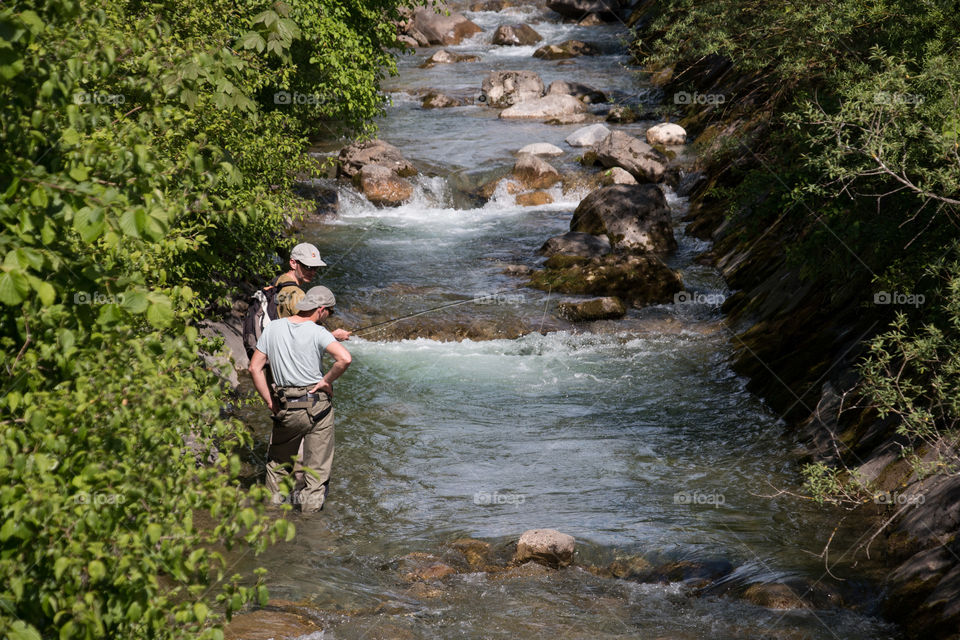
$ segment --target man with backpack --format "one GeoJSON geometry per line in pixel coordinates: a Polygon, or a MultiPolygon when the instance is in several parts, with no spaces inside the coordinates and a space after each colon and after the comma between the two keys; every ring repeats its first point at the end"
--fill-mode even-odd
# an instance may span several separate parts
{"type": "MultiPolygon", "coordinates": [[[[243,341],[248,358],[252,357],[257,343],[264,329],[272,321],[285,317],[296,315],[296,304],[305,296],[301,286],[310,282],[315,276],[317,269],[326,265],[321,258],[318,250],[314,245],[307,243],[300,243],[292,249],[289,260],[290,270],[280,276],[271,284],[254,293],[243,324],[243,341]]],[[[331,334],[339,341],[348,340],[351,332],[341,329],[335,329],[331,334]]]]}

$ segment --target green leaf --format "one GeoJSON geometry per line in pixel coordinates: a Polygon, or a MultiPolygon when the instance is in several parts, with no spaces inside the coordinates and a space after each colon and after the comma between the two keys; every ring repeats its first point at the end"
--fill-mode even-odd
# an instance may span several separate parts
{"type": "Polygon", "coordinates": [[[115,324],[122,320],[122,314],[119,305],[114,303],[108,303],[103,305],[102,305],[98,316],[97,323],[101,325],[107,326],[115,324]]]}
{"type": "Polygon", "coordinates": [[[119,220],[119,226],[121,230],[125,235],[140,238],[145,227],[147,215],[143,208],[127,209],[121,216],[119,220]]]}
{"type": "Polygon", "coordinates": [[[253,31],[247,31],[237,42],[238,46],[244,49],[254,49],[258,52],[263,52],[266,43],[261,35],[253,31]]]}
{"type": "Polygon", "coordinates": [[[193,606],[193,610],[196,620],[201,623],[205,621],[208,615],[209,611],[208,607],[202,602],[196,602],[193,606]]]}
{"type": "Polygon", "coordinates": [[[32,288],[36,291],[41,303],[46,306],[53,305],[56,299],[56,291],[50,283],[33,276],[29,276],[28,279],[32,288]]]}
{"type": "Polygon", "coordinates": [[[103,579],[106,574],[106,569],[103,563],[98,560],[94,560],[89,563],[87,568],[91,581],[98,582],[103,579]]]}
{"type": "Polygon", "coordinates": [[[83,165],[77,165],[72,168],[69,172],[70,177],[77,182],[82,182],[87,180],[89,176],[89,168],[83,165]]]}
{"type": "Polygon", "coordinates": [[[135,291],[129,291],[123,294],[123,298],[121,306],[128,311],[135,314],[140,314],[147,310],[149,306],[149,302],[146,295],[143,292],[134,290],[135,291]]]}
{"type": "Polygon", "coordinates": [[[48,197],[46,191],[40,186],[35,187],[30,196],[30,202],[36,207],[40,209],[45,209],[48,204],[48,197]]]}
{"type": "Polygon", "coordinates": [[[15,620],[6,632],[7,636],[10,640],[42,640],[40,633],[32,626],[20,620],[15,620]]]}
{"type": "Polygon", "coordinates": [[[152,544],[156,544],[159,540],[162,535],[162,527],[157,523],[150,523],[147,527],[146,531],[147,537],[152,544]]]}
{"type": "Polygon", "coordinates": [[[147,321],[154,326],[160,328],[164,328],[168,326],[172,323],[174,316],[171,301],[165,297],[154,294],[149,297],[151,303],[146,312],[147,321]]]}
{"type": "Polygon", "coordinates": [[[99,208],[84,207],[75,212],[73,222],[74,229],[78,232],[84,242],[90,243],[99,238],[104,229],[105,223],[103,210],[99,208]]]}
{"type": "Polygon", "coordinates": [[[16,270],[5,270],[0,277],[0,303],[8,305],[17,305],[23,302],[27,295],[30,289],[28,280],[26,276],[22,271],[16,270]]]}

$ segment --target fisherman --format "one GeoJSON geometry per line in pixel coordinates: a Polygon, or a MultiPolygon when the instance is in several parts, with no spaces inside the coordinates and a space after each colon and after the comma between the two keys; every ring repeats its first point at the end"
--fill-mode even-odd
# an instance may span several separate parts
{"type": "MultiPolygon", "coordinates": [[[[318,268],[328,266],[321,258],[317,247],[309,243],[300,243],[292,249],[289,260],[290,270],[278,277],[274,284],[278,289],[276,295],[276,301],[277,311],[280,318],[290,317],[296,315],[296,305],[304,297],[304,292],[301,286],[310,283],[315,276],[318,268]],[[285,282],[293,282],[296,286],[279,287],[285,282]]],[[[352,332],[342,329],[335,329],[331,334],[339,341],[348,340],[352,332]]]]}
{"type": "Polygon", "coordinates": [[[334,448],[333,382],[342,375],[351,363],[351,354],[319,323],[333,313],[336,301],[332,292],[324,286],[311,287],[294,308],[297,314],[271,322],[264,330],[256,346],[249,368],[256,388],[271,411],[274,424],[267,459],[266,486],[271,491],[274,504],[282,503],[280,484],[290,472],[302,442],[303,446],[302,464],[312,470],[304,474],[305,485],[298,495],[303,513],[322,509],[328,491],[334,448]],[[272,395],[264,370],[268,357],[276,386],[276,398],[272,395]],[[322,357],[325,351],[336,360],[329,371],[323,374],[322,357]]]}

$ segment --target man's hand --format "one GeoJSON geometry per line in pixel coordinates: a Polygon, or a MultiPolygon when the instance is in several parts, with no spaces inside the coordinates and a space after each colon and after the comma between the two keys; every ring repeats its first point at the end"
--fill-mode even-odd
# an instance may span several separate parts
{"type": "Polygon", "coordinates": [[[324,379],[322,379],[311,389],[310,389],[309,393],[316,393],[319,391],[325,392],[332,401],[333,395],[333,391],[331,383],[324,379]]]}
{"type": "Polygon", "coordinates": [[[344,329],[336,329],[331,332],[334,338],[339,341],[344,341],[349,340],[352,332],[348,331],[344,329]]]}

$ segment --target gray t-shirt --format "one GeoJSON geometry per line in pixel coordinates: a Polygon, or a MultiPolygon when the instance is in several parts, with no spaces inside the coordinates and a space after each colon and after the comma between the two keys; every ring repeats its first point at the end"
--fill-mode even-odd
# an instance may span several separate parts
{"type": "Polygon", "coordinates": [[[326,348],[336,340],[328,330],[312,322],[292,322],[286,318],[271,321],[264,329],[257,343],[256,348],[267,355],[275,383],[280,387],[299,386],[311,386],[320,381],[323,375],[322,368],[322,355],[326,348]]]}

